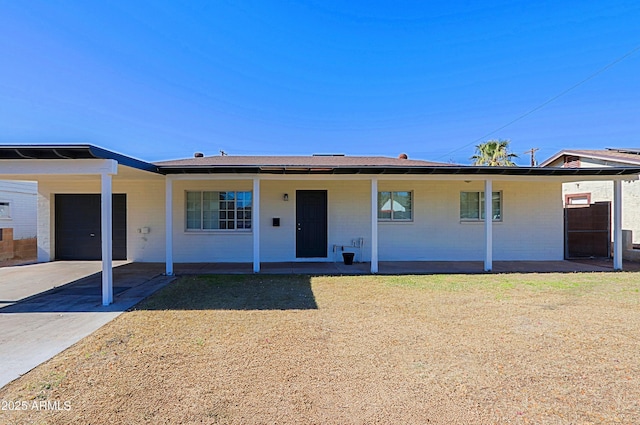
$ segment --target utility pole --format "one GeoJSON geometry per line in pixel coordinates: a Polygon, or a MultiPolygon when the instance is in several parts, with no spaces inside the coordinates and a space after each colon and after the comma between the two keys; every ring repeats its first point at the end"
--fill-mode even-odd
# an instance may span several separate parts
{"type": "Polygon", "coordinates": [[[523,152],[526,154],[530,154],[531,156],[531,163],[530,161],[531,167],[535,167],[537,164],[535,158],[535,152],[539,150],[539,148],[531,148],[530,150],[523,152]]]}

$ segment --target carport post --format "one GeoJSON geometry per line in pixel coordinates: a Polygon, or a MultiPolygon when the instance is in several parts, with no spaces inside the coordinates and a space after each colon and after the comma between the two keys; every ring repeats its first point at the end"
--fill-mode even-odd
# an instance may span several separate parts
{"type": "Polygon", "coordinates": [[[253,177],[253,190],[252,213],[253,250],[253,272],[256,273],[260,272],[260,196],[260,179],[257,177],[253,177]]]}
{"type": "Polygon", "coordinates": [[[101,226],[102,260],[102,303],[105,307],[113,302],[113,281],[112,258],[112,238],[113,234],[112,229],[112,175],[104,171],[101,175],[101,226]]]}
{"type": "Polygon", "coordinates": [[[492,200],[492,179],[486,179],[485,182],[484,198],[485,202],[484,208],[485,224],[485,250],[484,271],[488,272],[492,270],[492,253],[493,249],[492,232],[493,227],[492,200]]]}
{"type": "Polygon", "coordinates": [[[174,272],[173,269],[173,225],[172,203],[173,197],[173,181],[170,176],[166,176],[165,181],[165,256],[166,267],[165,274],[168,276],[172,276],[174,272]]]}
{"type": "Polygon", "coordinates": [[[378,271],[378,181],[376,176],[371,179],[371,273],[376,274],[378,271]]]}
{"type": "Polygon", "coordinates": [[[622,217],[622,180],[614,180],[613,183],[614,187],[613,194],[613,223],[614,227],[613,236],[613,243],[614,247],[613,251],[613,262],[614,270],[623,270],[622,253],[622,231],[621,227],[622,217]]]}

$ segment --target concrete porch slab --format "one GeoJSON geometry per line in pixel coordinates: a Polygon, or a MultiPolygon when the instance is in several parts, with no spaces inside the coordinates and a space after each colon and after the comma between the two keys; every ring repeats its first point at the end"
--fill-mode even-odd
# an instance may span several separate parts
{"type": "MultiPolygon", "coordinates": [[[[569,261],[494,261],[492,273],[544,273],[557,272],[561,273],[584,272],[600,272],[613,271],[613,265],[611,260],[591,260],[569,261]]],[[[484,273],[482,261],[413,261],[401,262],[381,261],[379,265],[379,274],[473,274],[484,273]]],[[[366,262],[349,265],[345,265],[341,262],[281,262],[277,263],[261,263],[261,274],[305,274],[328,275],[351,275],[370,274],[370,263],[366,262]]],[[[182,263],[173,265],[176,275],[211,274],[252,274],[252,263],[182,263]]],[[[640,267],[638,263],[624,262],[624,270],[639,271],[640,267]]]]}

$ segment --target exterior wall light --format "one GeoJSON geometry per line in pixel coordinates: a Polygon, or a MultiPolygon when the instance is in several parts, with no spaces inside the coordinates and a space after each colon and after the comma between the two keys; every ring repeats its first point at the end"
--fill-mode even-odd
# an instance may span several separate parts
{"type": "Polygon", "coordinates": [[[289,200],[289,196],[286,192],[283,196],[283,201],[287,201],[289,200]]]}

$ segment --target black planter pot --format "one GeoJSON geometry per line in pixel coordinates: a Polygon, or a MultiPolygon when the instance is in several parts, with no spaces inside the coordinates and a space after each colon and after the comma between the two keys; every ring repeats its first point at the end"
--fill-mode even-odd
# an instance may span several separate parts
{"type": "Polygon", "coordinates": [[[347,265],[352,265],[354,259],[355,253],[348,252],[344,252],[342,253],[344,264],[347,265]]]}

